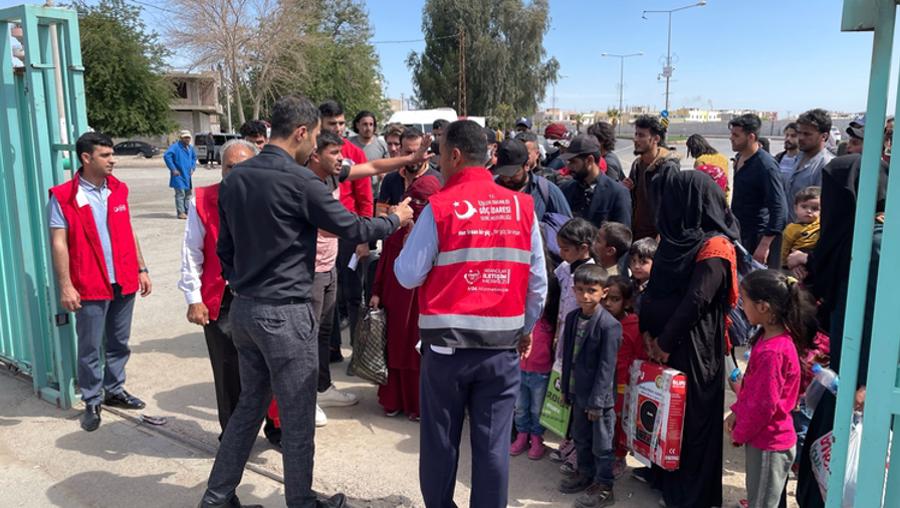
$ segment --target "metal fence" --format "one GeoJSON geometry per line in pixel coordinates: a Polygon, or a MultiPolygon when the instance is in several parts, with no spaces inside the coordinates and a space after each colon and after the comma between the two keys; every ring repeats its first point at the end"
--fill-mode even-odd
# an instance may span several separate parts
{"type": "Polygon", "coordinates": [[[87,123],[79,33],[76,13],[71,10],[24,5],[0,10],[0,108],[5,112],[0,122],[0,360],[30,375],[37,395],[62,407],[70,407],[74,399],[74,385],[76,341],[71,316],[59,308],[49,249],[49,241],[45,211],[49,188],[67,179],[66,162],[75,160],[73,141],[79,133],[87,130],[87,123]]]}

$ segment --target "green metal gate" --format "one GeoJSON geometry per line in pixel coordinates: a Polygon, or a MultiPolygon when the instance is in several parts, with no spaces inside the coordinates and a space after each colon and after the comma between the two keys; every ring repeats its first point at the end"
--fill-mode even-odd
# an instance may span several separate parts
{"type": "MultiPolygon", "coordinates": [[[[839,508],[842,503],[850,429],[858,371],[873,234],[872,224],[875,210],[881,148],[879,129],[885,122],[897,6],[897,0],[844,0],[842,31],[873,31],[873,46],[866,120],[871,132],[864,144],[860,174],[840,375],[841,382],[836,409],[827,508],[839,508]]],[[[900,279],[900,180],[900,154],[891,158],[891,164],[875,301],[865,409],[854,507],[900,507],[900,469],[896,465],[900,457],[896,452],[898,439],[894,439],[889,453],[890,434],[900,412],[900,378],[897,373],[900,362],[900,301],[895,292],[900,279]],[[886,462],[893,455],[894,472],[886,471],[886,462]]],[[[898,96],[896,117],[900,119],[900,98],[898,96]]],[[[900,134],[895,130],[893,143],[900,141],[900,134]]]]}
{"type": "Polygon", "coordinates": [[[72,10],[27,5],[0,10],[0,107],[4,113],[0,123],[0,360],[30,375],[37,395],[64,408],[71,407],[74,397],[76,342],[71,316],[59,307],[55,279],[52,268],[45,208],[48,198],[48,189],[70,177],[66,169],[75,158],[73,143],[78,134],[88,130],[77,14],[72,10]]]}

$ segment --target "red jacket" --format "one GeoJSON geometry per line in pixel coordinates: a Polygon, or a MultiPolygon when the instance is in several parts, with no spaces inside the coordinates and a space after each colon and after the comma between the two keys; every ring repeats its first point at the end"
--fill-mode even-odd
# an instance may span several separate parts
{"type": "Polygon", "coordinates": [[[196,211],[204,229],[203,253],[204,257],[201,276],[201,299],[208,309],[210,320],[218,320],[222,300],[225,289],[225,281],[222,275],[222,268],[216,250],[220,226],[218,205],[219,183],[209,186],[196,188],[196,211]]]}
{"type": "MultiPolygon", "coordinates": [[[[50,189],[49,194],[55,197],[68,224],[67,233],[70,277],[82,300],[113,300],[113,290],[107,271],[98,231],[90,206],[85,202],[79,202],[81,170],[71,180],[50,189]]],[[[109,175],[106,182],[110,192],[107,202],[107,225],[110,237],[116,280],[123,295],[134,294],[139,288],[139,269],[135,239],[130,221],[127,185],[109,175]]]]}
{"type": "Polygon", "coordinates": [[[496,185],[491,174],[484,167],[467,167],[454,175],[440,192],[432,195],[429,200],[437,231],[438,253],[434,265],[419,292],[420,313],[419,324],[422,342],[432,345],[467,348],[498,349],[514,348],[524,329],[524,313],[530,265],[532,229],[535,225],[532,197],[496,185]]]}
{"type": "MultiPolygon", "coordinates": [[[[363,217],[373,217],[374,208],[373,210],[374,202],[372,184],[371,178],[362,178],[357,180],[346,180],[339,185],[340,191],[340,201],[350,212],[363,217]]],[[[367,159],[363,150],[356,146],[352,143],[345,139],[341,152],[344,159],[349,161],[353,164],[366,163],[367,159]]]]}
{"type": "Polygon", "coordinates": [[[616,376],[617,392],[622,395],[629,382],[628,372],[635,359],[648,360],[642,337],[639,328],[638,316],[634,313],[629,313],[621,320],[622,328],[622,341],[617,355],[616,376]]]}

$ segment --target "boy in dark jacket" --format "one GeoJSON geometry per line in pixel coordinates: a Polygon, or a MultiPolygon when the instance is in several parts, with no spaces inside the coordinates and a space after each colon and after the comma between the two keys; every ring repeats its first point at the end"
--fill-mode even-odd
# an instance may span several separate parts
{"type": "Polygon", "coordinates": [[[601,301],[606,296],[608,273],[597,264],[584,264],[576,270],[574,276],[574,293],[580,308],[569,313],[566,318],[561,386],[566,402],[573,405],[571,427],[578,458],[577,472],[560,483],[559,491],[566,493],[586,492],[573,503],[576,508],[598,508],[614,504],[613,485],[615,402],[615,373],[618,350],[622,339],[622,327],[618,320],[603,308],[601,301]]]}

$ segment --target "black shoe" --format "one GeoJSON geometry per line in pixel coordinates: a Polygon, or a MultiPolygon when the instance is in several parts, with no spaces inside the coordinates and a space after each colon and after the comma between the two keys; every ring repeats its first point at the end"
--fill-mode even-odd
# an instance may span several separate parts
{"type": "Polygon", "coordinates": [[[235,494],[230,500],[224,503],[214,504],[209,503],[204,501],[201,501],[197,508],[263,508],[263,505],[247,505],[241,504],[237,496],[235,494]]]}
{"type": "Polygon", "coordinates": [[[344,358],[340,349],[331,349],[330,352],[329,363],[340,363],[344,361],[344,358]]]}
{"type": "Polygon", "coordinates": [[[640,467],[632,470],[632,477],[642,483],[647,484],[652,484],[654,479],[651,468],[647,467],[640,467]]]}
{"type": "Polygon", "coordinates": [[[350,508],[350,505],[346,501],[346,497],[343,493],[339,493],[327,499],[317,499],[316,504],[317,508],[350,508]]]}
{"type": "Polygon", "coordinates": [[[109,406],[120,407],[127,409],[137,410],[142,409],[146,406],[144,402],[128,393],[128,392],[124,390],[117,394],[106,394],[103,403],[109,406]]]}
{"type": "Polygon", "coordinates": [[[583,475],[577,472],[574,475],[563,479],[560,483],[558,490],[563,493],[569,494],[574,493],[582,492],[593,484],[592,478],[583,475]]]}
{"type": "Polygon", "coordinates": [[[98,404],[91,405],[87,405],[83,414],[81,417],[80,422],[82,429],[88,432],[91,432],[95,430],[99,427],[101,420],[101,406],[98,404]]]}

